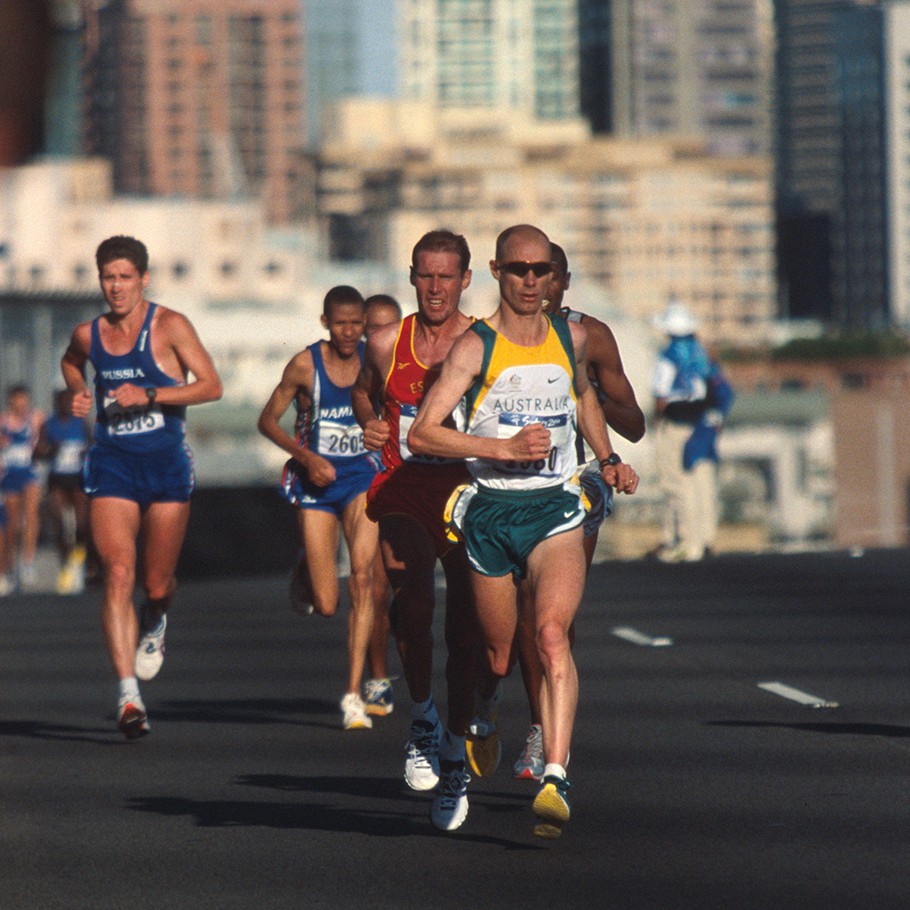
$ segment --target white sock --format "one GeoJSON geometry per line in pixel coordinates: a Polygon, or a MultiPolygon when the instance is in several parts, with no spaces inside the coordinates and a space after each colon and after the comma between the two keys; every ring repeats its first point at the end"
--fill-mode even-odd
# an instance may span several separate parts
{"type": "Polygon", "coordinates": [[[135,676],[119,680],[119,696],[121,699],[126,698],[135,698],[139,697],[139,693],[138,682],[135,676]]]}
{"type": "Polygon", "coordinates": [[[555,776],[564,779],[567,777],[566,771],[564,767],[556,763],[547,763],[544,770],[544,777],[551,776],[555,776]]]}

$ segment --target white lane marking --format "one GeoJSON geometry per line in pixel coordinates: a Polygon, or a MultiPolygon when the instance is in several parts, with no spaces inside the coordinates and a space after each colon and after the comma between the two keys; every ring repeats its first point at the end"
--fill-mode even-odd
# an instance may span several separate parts
{"type": "Polygon", "coordinates": [[[673,645],[673,640],[668,637],[652,637],[638,631],[630,627],[614,627],[611,631],[616,636],[631,643],[641,646],[654,647],[664,647],[673,645]]]}
{"type": "Polygon", "coordinates": [[[813,695],[779,682],[765,682],[757,684],[759,688],[787,699],[815,708],[839,708],[838,702],[829,700],[819,696],[813,695]]]}

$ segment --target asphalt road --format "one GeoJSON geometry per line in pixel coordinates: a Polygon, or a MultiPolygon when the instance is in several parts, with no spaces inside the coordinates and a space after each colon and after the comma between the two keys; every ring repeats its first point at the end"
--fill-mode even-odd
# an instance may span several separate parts
{"type": "MultiPolygon", "coordinates": [[[[184,582],[168,630],[168,658],[158,679],[143,686],[153,733],[140,741],[125,743],[113,727],[115,693],[97,625],[97,590],[72,599],[34,593],[0,600],[0,908],[433,908],[808,908],[880,910],[910,907],[910,696],[908,676],[910,561],[906,550],[863,553],[719,558],[702,564],[607,563],[594,567],[578,624],[577,656],[583,688],[570,769],[575,788],[574,814],[561,840],[546,843],[532,837],[534,784],[511,780],[508,770],[523,741],[527,720],[518,679],[508,681],[503,712],[504,765],[494,777],[471,782],[469,819],[455,835],[441,835],[428,823],[428,796],[409,792],[400,779],[408,718],[402,690],[398,710],[369,731],[342,732],[337,702],[342,692],[344,619],[301,618],[289,610],[282,578],[184,582]]],[[[437,700],[444,702],[440,635],[437,700]]]]}

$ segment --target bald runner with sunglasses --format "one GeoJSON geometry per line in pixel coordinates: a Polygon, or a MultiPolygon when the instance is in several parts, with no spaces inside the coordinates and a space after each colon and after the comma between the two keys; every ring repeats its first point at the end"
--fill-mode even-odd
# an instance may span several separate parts
{"type": "MultiPolygon", "coordinates": [[[[562,305],[565,293],[570,287],[571,276],[565,251],[558,244],[551,242],[553,266],[544,304],[545,313],[581,324],[587,330],[587,355],[588,377],[596,393],[608,427],[632,443],[638,442],[645,434],[645,418],[626,373],[614,334],[608,326],[594,317],[562,305]]],[[[515,650],[530,709],[530,725],[523,751],[513,765],[513,777],[541,781],[544,769],[539,693],[543,672],[537,651],[531,612],[522,608],[519,613],[519,627],[515,650]]],[[[601,526],[613,509],[613,490],[601,479],[599,466],[579,436],[577,443],[581,484],[587,503],[587,514],[583,526],[586,567],[590,569],[601,526]]],[[[526,584],[519,595],[524,603],[526,584]]],[[[569,635],[574,641],[574,626],[569,635]]]]}
{"type": "Polygon", "coordinates": [[[453,523],[463,536],[471,565],[471,582],[481,629],[494,676],[506,676],[517,625],[517,580],[527,579],[535,632],[544,673],[541,700],[545,774],[534,804],[537,837],[557,838],[570,815],[570,786],[566,773],[578,696],[578,679],[569,641],[569,630],[582,597],[586,573],[581,524],[586,516],[577,479],[576,425],[595,454],[603,480],[618,492],[635,493],[639,479],[631,467],[614,458],[605,420],[587,374],[587,332],[581,324],[547,316],[543,309],[553,269],[551,244],[544,232],[530,225],[517,225],[501,233],[490,268],[500,287],[500,304],[494,315],[473,325],[455,342],[442,367],[440,377],[426,395],[407,439],[411,450],[429,456],[465,458],[474,481],[451,506],[453,523]],[[464,399],[466,432],[446,426],[446,419],[464,399]]]}

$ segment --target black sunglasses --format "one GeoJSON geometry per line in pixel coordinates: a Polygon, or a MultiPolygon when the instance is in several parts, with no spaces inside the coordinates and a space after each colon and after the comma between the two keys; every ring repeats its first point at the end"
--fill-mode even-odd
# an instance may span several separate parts
{"type": "Polygon", "coordinates": [[[499,270],[523,279],[530,270],[537,278],[541,278],[553,271],[553,266],[551,262],[535,262],[514,261],[510,262],[501,262],[497,263],[499,270]]]}

